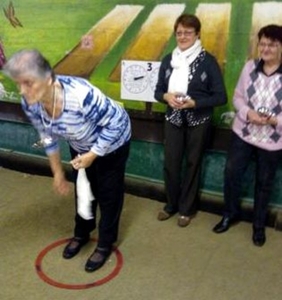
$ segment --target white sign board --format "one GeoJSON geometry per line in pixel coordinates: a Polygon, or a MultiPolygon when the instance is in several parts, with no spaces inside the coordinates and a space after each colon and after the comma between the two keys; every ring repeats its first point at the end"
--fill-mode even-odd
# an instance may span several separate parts
{"type": "Polygon", "coordinates": [[[123,60],[121,64],[121,99],[134,100],[144,101],[151,102],[157,102],[154,98],[154,92],[156,84],[158,79],[158,75],[160,64],[160,62],[156,61],[143,61],[123,60]]]}

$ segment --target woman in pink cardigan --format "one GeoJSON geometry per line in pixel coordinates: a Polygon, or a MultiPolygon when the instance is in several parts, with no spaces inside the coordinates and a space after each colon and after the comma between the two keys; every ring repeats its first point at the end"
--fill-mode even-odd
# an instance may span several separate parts
{"type": "Polygon", "coordinates": [[[263,246],[266,240],[265,228],[267,209],[277,168],[281,159],[282,139],[282,63],[281,59],[282,47],[282,27],[277,25],[269,25],[260,29],[258,33],[258,47],[259,59],[251,60],[246,63],[243,69],[235,90],[233,101],[236,113],[232,128],[232,138],[225,169],[224,196],[225,208],[222,220],[212,230],[217,233],[223,233],[240,220],[240,198],[242,179],[249,163],[254,160],[256,167],[254,194],[253,230],[252,241],[257,246],[263,246]]]}

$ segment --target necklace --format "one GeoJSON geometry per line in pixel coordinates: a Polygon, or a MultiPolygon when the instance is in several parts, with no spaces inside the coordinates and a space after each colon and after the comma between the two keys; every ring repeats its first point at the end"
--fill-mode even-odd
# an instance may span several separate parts
{"type": "Polygon", "coordinates": [[[40,107],[41,109],[40,114],[42,122],[45,128],[50,128],[52,126],[55,114],[56,109],[57,97],[56,92],[56,88],[54,85],[53,90],[53,101],[52,114],[51,119],[48,123],[46,122],[44,117],[43,114],[43,108],[45,111],[46,116],[47,114],[47,113],[42,104],[40,107]]]}
{"type": "MultiPolygon", "coordinates": [[[[55,115],[57,101],[56,88],[54,85],[53,90],[53,103],[51,120],[47,124],[46,122],[43,115],[43,108],[44,110],[46,115],[48,115],[43,105],[40,105],[40,116],[44,127],[47,128],[51,128],[51,133],[52,135],[52,130],[51,126],[52,126],[55,115]]],[[[53,143],[53,139],[51,135],[49,134],[46,135],[48,136],[43,137],[32,145],[33,148],[42,148],[52,144],[53,143]]]]}

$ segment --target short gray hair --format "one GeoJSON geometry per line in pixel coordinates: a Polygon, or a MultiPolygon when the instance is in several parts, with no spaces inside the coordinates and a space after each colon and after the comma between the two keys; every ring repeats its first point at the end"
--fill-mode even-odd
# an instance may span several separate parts
{"type": "Polygon", "coordinates": [[[13,79],[14,78],[23,75],[30,75],[36,78],[43,79],[49,76],[54,80],[55,77],[54,72],[47,59],[37,50],[20,50],[12,55],[3,66],[3,70],[4,74],[5,74],[13,79]]]}

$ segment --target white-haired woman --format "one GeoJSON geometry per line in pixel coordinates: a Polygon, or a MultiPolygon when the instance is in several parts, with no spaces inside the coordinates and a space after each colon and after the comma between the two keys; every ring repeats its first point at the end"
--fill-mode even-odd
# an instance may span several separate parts
{"type": "Polygon", "coordinates": [[[48,61],[36,50],[23,50],[14,54],[3,67],[4,72],[16,83],[22,96],[22,108],[40,134],[40,144],[44,146],[53,173],[55,190],[60,194],[67,194],[70,186],[66,180],[61,161],[58,140],[63,137],[69,144],[72,158],[71,162],[74,172],[76,207],[74,235],[64,250],[63,257],[69,259],[75,256],[90,239],[90,234],[96,227],[96,210],[98,205],[100,209],[99,232],[97,247],[86,262],[85,270],[91,272],[101,268],[111,253],[113,245],[117,240],[119,222],[123,204],[124,194],[124,178],[126,163],[128,157],[131,132],[131,127],[129,117],[124,108],[101,92],[100,90],[85,79],[71,76],[55,75],[48,61]]]}

